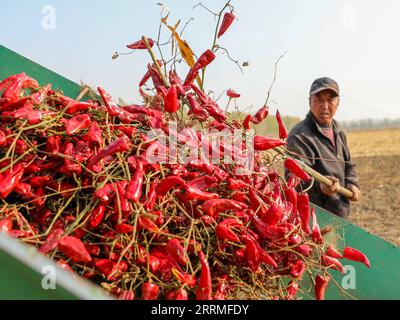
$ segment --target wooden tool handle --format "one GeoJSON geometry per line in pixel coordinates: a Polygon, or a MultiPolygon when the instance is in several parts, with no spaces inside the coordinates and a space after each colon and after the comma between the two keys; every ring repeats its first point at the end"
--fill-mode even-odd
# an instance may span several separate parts
{"type": "MultiPolygon", "coordinates": [[[[303,163],[301,163],[301,165],[304,170],[305,171],[316,179],[316,180],[329,186],[333,186],[333,182],[329,179],[313,169],[303,163]]],[[[338,191],[340,194],[350,199],[353,197],[353,193],[349,190],[341,186],[339,186],[338,191]]]]}

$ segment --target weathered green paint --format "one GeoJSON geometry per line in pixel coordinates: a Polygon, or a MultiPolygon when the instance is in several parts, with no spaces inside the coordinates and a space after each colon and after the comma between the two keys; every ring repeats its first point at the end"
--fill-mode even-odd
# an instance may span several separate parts
{"type": "Polygon", "coordinates": [[[57,264],[45,256],[38,252],[36,248],[23,243],[17,239],[11,237],[4,233],[0,233],[0,299],[19,299],[23,300],[30,299],[62,300],[81,299],[87,300],[110,299],[112,298],[100,287],[79,276],[64,270],[57,264]]]}
{"type": "MultiPolygon", "coordinates": [[[[321,227],[332,225],[334,229],[332,233],[326,236],[327,242],[334,244],[341,250],[345,245],[355,247],[368,255],[372,265],[370,270],[361,264],[343,260],[344,264],[354,266],[356,273],[356,290],[347,290],[355,299],[400,299],[400,248],[393,245],[317,207],[316,209],[321,227]]],[[[42,290],[38,283],[42,276],[19,261],[0,251],[0,299],[6,298],[55,299],[66,299],[75,297],[61,287],[55,292],[50,293],[42,290]]],[[[0,46],[0,80],[12,74],[24,72],[38,80],[43,85],[51,82],[53,87],[60,89],[68,96],[75,97],[79,94],[79,86],[75,83],[27,59],[4,47],[0,46]]],[[[351,298],[342,294],[332,281],[326,294],[327,299],[340,299],[351,298]]],[[[332,271],[335,280],[340,284],[343,276],[336,271],[332,271]]],[[[305,299],[314,297],[312,285],[310,291],[302,294],[305,299]]]]}
{"type": "Polygon", "coordinates": [[[78,97],[80,90],[80,86],[72,81],[67,79],[52,71],[0,45],[0,79],[3,79],[11,75],[21,73],[23,72],[37,80],[42,86],[51,83],[53,89],[58,89],[62,90],[64,94],[70,97],[78,97]]]}
{"type": "MultiPolygon", "coordinates": [[[[340,250],[347,246],[354,247],[367,255],[371,264],[370,270],[362,264],[344,259],[340,261],[345,265],[349,265],[355,267],[355,272],[356,290],[347,290],[347,292],[358,299],[400,300],[400,248],[336,216],[320,208],[315,207],[321,228],[328,225],[333,226],[333,232],[325,236],[326,242],[334,245],[340,250]]],[[[327,299],[353,299],[350,297],[342,294],[334,283],[332,282],[326,295],[327,299]]],[[[336,281],[341,284],[343,276],[338,272],[334,270],[331,273],[336,281]]]]}
{"type": "Polygon", "coordinates": [[[43,275],[34,271],[28,266],[17,259],[9,255],[2,251],[0,251],[0,300],[33,300],[37,299],[50,300],[67,300],[76,299],[75,296],[67,291],[62,287],[58,285],[55,290],[46,290],[41,286],[43,275]]]}

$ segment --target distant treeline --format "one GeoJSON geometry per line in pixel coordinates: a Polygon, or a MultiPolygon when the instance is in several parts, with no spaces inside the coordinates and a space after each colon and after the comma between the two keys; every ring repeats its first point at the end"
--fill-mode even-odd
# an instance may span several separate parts
{"type": "Polygon", "coordinates": [[[393,128],[399,128],[400,126],[400,118],[396,119],[364,119],[348,121],[340,121],[341,125],[346,129],[355,130],[374,129],[393,128]]]}

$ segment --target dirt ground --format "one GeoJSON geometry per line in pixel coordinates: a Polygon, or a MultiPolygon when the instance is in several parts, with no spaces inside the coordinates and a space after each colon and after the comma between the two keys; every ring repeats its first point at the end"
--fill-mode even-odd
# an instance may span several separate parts
{"type": "Polygon", "coordinates": [[[357,166],[356,170],[359,177],[360,184],[363,194],[362,200],[358,203],[353,203],[351,215],[349,220],[353,223],[372,233],[377,235],[394,244],[400,247],[400,138],[400,129],[395,129],[391,130],[378,130],[372,131],[350,132],[347,135],[349,144],[353,159],[357,166]]]}

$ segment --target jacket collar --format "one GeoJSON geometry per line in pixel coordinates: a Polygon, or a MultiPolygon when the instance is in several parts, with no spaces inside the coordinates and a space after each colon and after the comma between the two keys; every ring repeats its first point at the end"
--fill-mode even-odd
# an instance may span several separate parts
{"type": "MultiPolygon", "coordinates": [[[[312,111],[309,111],[306,117],[306,120],[307,124],[315,130],[319,131],[322,135],[323,134],[322,127],[318,123],[311,112],[312,111]]],[[[342,128],[337,121],[333,119],[332,125],[335,133],[339,134],[339,133],[344,130],[342,128]]]]}

